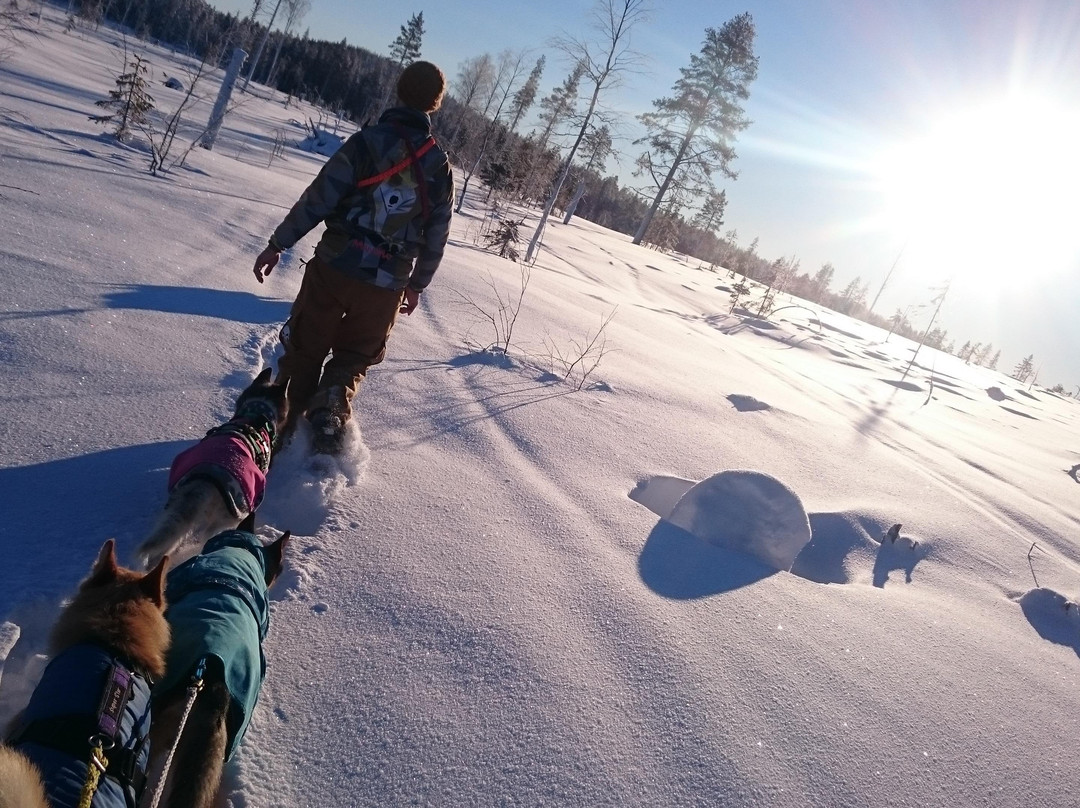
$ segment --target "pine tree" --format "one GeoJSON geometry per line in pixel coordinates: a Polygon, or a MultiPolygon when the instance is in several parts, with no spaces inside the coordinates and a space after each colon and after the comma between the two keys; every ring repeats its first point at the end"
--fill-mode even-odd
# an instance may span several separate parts
{"type": "MultiPolygon", "coordinates": [[[[703,233],[715,237],[715,232],[722,224],[726,209],[726,192],[711,190],[708,194],[700,209],[691,221],[691,225],[703,233]]],[[[710,257],[710,269],[715,269],[719,252],[717,248],[718,239],[714,239],[708,249],[710,257]]]]}
{"type": "Polygon", "coordinates": [[[814,276],[813,282],[815,298],[816,302],[821,302],[829,287],[833,279],[835,272],[835,267],[830,263],[826,261],[814,276]]]}
{"type": "Polygon", "coordinates": [[[926,332],[922,343],[944,351],[951,354],[956,345],[951,341],[946,347],[947,330],[944,330],[939,327],[935,327],[926,332]]]}
{"type": "Polygon", "coordinates": [[[897,331],[908,327],[906,312],[898,307],[893,315],[889,318],[890,326],[890,330],[885,341],[888,342],[889,338],[897,331]]]}
{"type": "Polygon", "coordinates": [[[1002,350],[998,349],[991,360],[987,363],[987,368],[991,370],[996,370],[998,364],[1000,359],[1001,351],[1002,350]]]}
{"type": "Polygon", "coordinates": [[[109,91],[109,98],[97,101],[95,105],[113,111],[106,114],[95,116],[88,116],[91,121],[102,124],[115,123],[116,127],[113,133],[117,140],[124,141],[129,137],[133,129],[144,124],[150,111],[154,109],[154,100],[147,91],[148,62],[137,54],[133,54],[130,60],[125,62],[126,71],[116,77],[116,88],[109,91]]]}
{"type": "Polygon", "coordinates": [[[580,149],[580,154],[584,167],[584,173],[603,173],[606,162],[612,151],[613,140],[610,129],[607,125],[603,125],[598,128],[590,130],[583,139],[580,149]]]}
{"type": "Polygon", "coordinates": [[[546,57],[542,54],[538,59],[529,77],[524,84],[513,96],[511,110],[511,117],[508,131],[515,131],[522,117],[535,101],[539,84],[546,62],[546,57]]]}
{"type": "Polygon", "coordinates": [[[654,101],[655,111],[638,116],[651,134],[637,142],[648,142],[648,150],[639,157],[637,174],[648,176],[656,192],[632,242],[640,243],[652,219],[669,193],[681,190],[695,195],[710,184],[713,171],[718,170],[731,179],[737,175],[727,166],[736,157],[732,143],[736,133],[749,126],[740,103],[749,97],[749,84],[756,78],[758,61],[753,51],[755,27],[749,12],[729,20],[719,29],[707,28],[701,53],[692,55],[690,65],[680,70],[681,77],[674,86],[675,96],[654,101]]]}
{"type": "Polygon", "coordinates": [[[1022,383],[1028,380],[1031,376],[1034,370],[1034,359],[1033,355],[1028,355],[1015,367],[1011,377],[1022,383]]]}
{"type": "Polygon", "coordinates": [[[707,233],[714,233],[717,228],[722,225],[727,203],[725,190],[718,192],[714,190],[709,192],[701,208],[692,221],[693,226],[707,233]]]}
{"type": "Polygon", "coordinates": [[[499,220],[495,228],[484,237],[486,246],[493,249],[497,249],[500,256],[516,262],[520,256],[518,248],[520,240],[519,228],[522,222],[504,218],[499,220]]]}
{"type": "Polygon", "coordinates": [[[382,102],[380,107],[385,108],[389,105],[394,93],[397,77],[403,67],[418,59],[421,53],[422,38],[424,33],[423,22],[423,12],[411,16],[407,23],[400,27],[400,33],[391,44],[389,52],[396,69],[391,71],[382,102]]]}
{"type": "Polygon", "coordinates": [[[851,304],[846,308],[849,312],[859,300],[862,283],[861,276],[857,276],[847,284],[840,294],[841,299],[851,304]]]}
{"type": "Polygon", "coordinates": [[[584,62],[578,62],[571,73],[557,89],[540,101],[541,111],[539,118],[544,125],[537,142],[540,150],[547,148],[549,138],[554,128],[575,111],[580,82],[584,74],[586,66],[584,62]]]}
{"type": "Polygon", "coordinates": [[[418,59],[421,54],[422,38],[424,34],[423,15],[422,11],[417,14],[412,15],[406,24],[400,27],[400,32],[397,38],[391,43],[390,50],[391,57],[400,68],[418,59]]]}

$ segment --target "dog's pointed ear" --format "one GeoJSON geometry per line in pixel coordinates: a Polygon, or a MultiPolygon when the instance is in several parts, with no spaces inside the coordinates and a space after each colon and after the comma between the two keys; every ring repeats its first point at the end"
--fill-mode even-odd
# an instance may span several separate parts
{"type": "Polygon", "coordinates": [[[251,511],[238,526],[238,530],[244,531],[250,533],[254,533],[256,524],[256,515],[255,511],[251,511]]]}
{"type": "Polygon", "coordinates": [[[115,553],[115,540],[110,538],[103,545],[89,577],[86,581],[87,585],[101,585],[112,581],[117,577],[118,565],[115,553]]]}
{"type": "Polygon", "coordinates": [[[269,384],[273,372],[273,368],[268,366],[256,376],[255,382],[259,384],[269,384]]]}
{"type": "Polygon", "coordinates": [[[291,531],[286,531],[278,540],[265,547],[266,558],[267,586],[271,585],[281,573],[283,566],[283,558],[285,549],[291,538],[291,531]]]}
{"type": "Polygon", "coordinates": [[[170,557],[165,554],[154,569],[149,572],[140,580],[139,585],[141,589],[156,606],[163,609],[165,604],[165,572],[170,557]]]}

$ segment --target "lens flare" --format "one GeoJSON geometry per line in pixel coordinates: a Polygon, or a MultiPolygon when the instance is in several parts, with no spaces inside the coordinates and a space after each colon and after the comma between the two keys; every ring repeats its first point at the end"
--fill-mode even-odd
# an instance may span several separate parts
{"type": "Polygon", "coordinates": [[[904,264],[927,277],[974,276],[999,287],[1019,279],[1050,275],[1075,267],[1080,255],[1080,163],[1080,111],[1045,99],[1024,96],[995,101],[958,111],[940,120],[921,136],[892,147],[879,161],[878,182],[884,198],[886,222],[899,239],[908,243],[904,264]]]}

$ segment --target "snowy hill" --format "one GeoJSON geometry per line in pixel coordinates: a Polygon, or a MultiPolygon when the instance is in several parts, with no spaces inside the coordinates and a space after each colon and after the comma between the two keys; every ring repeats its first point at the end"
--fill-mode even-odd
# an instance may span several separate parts
{"type": "MultiPolygon", "coordinates": [[[[456,221],[447,257],[419,310],[396,326],[386,363],[372,370],[357,402],[358,441],[340,466],[315,472],[295,446],[274,467],[260,521],[267,536],[294,530],[286,576],[275,586],[266,683],[248,736],[226,775],[222,806],[542,805],[907,806],[1063,806],[1076,804],[1080,775],[1069,753],[1080,730],[1080,618],[1069,602],[1080,592],[1080,405],[925,348],[905,379],[912,343],[800,301],[762,320],[730,306],[731,279],[580,220],[550,226],[530,276],[507,360],[479,350],[496,338],[480,315],[520,289],[519,267],[476,246],[485,210],[478,190],[456,221]],[[773,475],[804,507],[812,536],[787,572],[728,546],[700,525],[761,518],[778,500],[701,499],[704,522],[668,519],[694,483],[732,469],[773,475]],[[605,352],[584,382],[559,372],[602,327],[605,352]]],[[[0,719],[21,709],[43,663],[40,654],[56,611],[111,535],[128,561],[161,507],[171,457],[229,414],[236,395],[277,353],[277,338],[317,235],[308,236],[262,287],[250,274],[255,254],[324,159],[293,147],[270,159],[279,131],[296,144],[314,110],[289,108],[263,88],[228,116],[214,152],[193,149],[184,167],[151,178],[143,149],[116,144],[86,119],[113,83],[116,35],[108,30],[67,32],[49,10],[39,29],[0,68],[0,285],[0,548],[4,557],[0,605],[0,719]]],[[[184,58],[131,41],[160,74],[183,76],[184,58]]],[[[185,120],[189,141],[207,115],[221,77],[216,73],[185,120]]],[[[157,87],[159,108],[170,110],[181,93],[157,87]]]]}

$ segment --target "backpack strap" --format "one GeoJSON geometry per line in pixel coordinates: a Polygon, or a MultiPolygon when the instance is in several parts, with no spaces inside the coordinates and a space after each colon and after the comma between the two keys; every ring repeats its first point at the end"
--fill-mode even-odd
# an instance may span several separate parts
{"type": "MultiPolygon", "coordinates": [[[[379,174],[359,180],[356,187],[361,188],[378,184],[391,177],[405,170],[411,164],[418,164],[419,158],[437,144],[434,138],[430,136],[419,148],[414,150],[407,137],[403,137],[407,148],[409,152],[409,156],[379,174]]],[[[423,186],[424,182],[422,175],[418,170],[419,181],[423,186]]]]}
{"type": "Polygon", "coordinates": [[[434,139],[430,134],[428,138],[422,145],[420,149],[414,149],[401,124],[395,123],[395,129],[402,138],[409,153],[411,161],[415,167],[415,173],[420,193],[422,209],[425,225],[430,217],[431,207],[426,180],[419,163],[419,158],[436,143],[434,139]]]}

